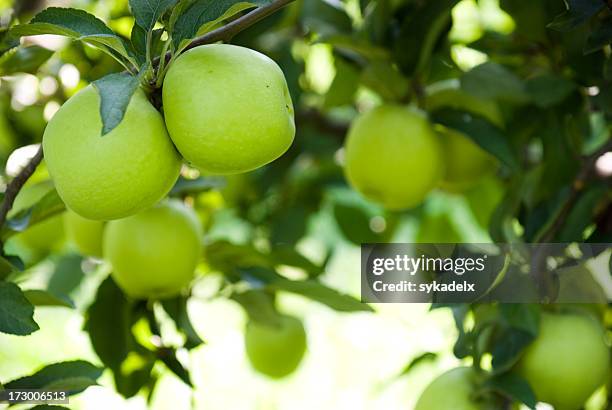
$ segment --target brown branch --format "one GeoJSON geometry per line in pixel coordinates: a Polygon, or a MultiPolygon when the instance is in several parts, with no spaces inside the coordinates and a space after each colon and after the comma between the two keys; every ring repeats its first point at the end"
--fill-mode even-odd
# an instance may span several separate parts
{"type": "Polygon", "coordinates": [[[0,206],[0,227],[4,225],[8,213],[12,207],[16,197],[23,186],[35,171],[37,167],[43,159],[43,151],[42,145],[26,165],[8,185],[5,191],[3,200],[0,206]]]}
{"type": "MultiPolygon", "coordinates": [[[[231,39],[234,35],[247,28],[264,18],[274,13],[295,0],[277,0],[267,5],[257,8],[252,11],[221,27],[193,40],[186,48],[186,50],[196,47],[200,45],[213,43],[218,41],[231,39]]],[[[41,146],[36,154],[11,182],[7,186],[4,197],[0,206],[0,228],[6,221],[7,215],[13,205],[15,199],[23,186],[32,175],[43,158],[43,151],[41,146]]],[[[154,64],[158,64],[160,59],[159,57],[155,59],[154,64]]],[[[170,53],[166,53],[166,59],[170,59],[170,53]]]]}
{"type": "MultiPolygon", "coordinates": [[[[248,13],[219,28],[194,39],[185,49],[185,51],[196,47],[202,45],[214,43],[220,41],[229,41],[234,35],[276,12],[296,0],[277,0],[267,5],[259,7],[248,13]]],[[[153,66],[159,65],[160,57],[153,60],[153,66]]],[[[165,56],[166,62],[170,59],[172,54],[169,51],[165,56]]]]}

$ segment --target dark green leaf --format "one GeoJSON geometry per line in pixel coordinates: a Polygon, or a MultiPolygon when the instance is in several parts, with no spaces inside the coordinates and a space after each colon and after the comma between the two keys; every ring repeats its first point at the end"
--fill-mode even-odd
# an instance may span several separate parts
{"type": "Polygon", "coordinates": [[[47,287],[48,291],[56,295],[68,295],[79,286],[85,275],[82,268],[83,257],[79,254],[74,253],[70,253],[61,256],[58,260],[55,261],[55,268],[51,276],[47,287]]]}
{"type": "Polygon", "coordinates": [[[543,108],[547,108],[560,103],[566,99],[576,88],[574,83],[558,75],[552,74],[545,74],[527,80],[526,85],[527,94],[528,93],[536,106],[543,108]]]}
{"type": "Polygon", "coordinates": [[[285,265],[299,268],[305,271],[311,276],[317,276],[323,273],[324,269],[299,253],[293,246],[281,246],[283,245],[274,247],[271,253],[271,257],[275,266],[281,265],[285,265]]]}
{"type": "Polygon", "coordinates": [[[6,383],[3,388],[10,389],[45,389],[50,386],[57,385],[65,380],[67,387],[71,387],[71,393],[76,393],[83,390],[83,379],[90,381],[89,385],[95,384],[98,378],[102,375],[103,369],[95,366],[85,361],[79,360],[76,361],[64,362],[48,365],[30,376],[25,377],[6,383]],[[76,380],[80,381],[77,383],[72,383],[76,380]]]}
{"type": "Polygon", "coordinates": [[[583,235],[584,231],[592,222],[595,217],[598,208],[598,204],[610,193],[608,186],[603,184],[591,187],[582,193],[572,208],[562,228],[558,234],[556,240],[560,242],[571,242],[576,241],[580,242],[585,239],[583,235]]]}
{"type": "Polygon", "coordinates": [[[174,196],[182,196],[191,194],[195,194],[213,189],[219,189],[225,187],[226,183],[225,178],[213,176],[199,177],[195,179],[187,179],[181,176],[179,178],[170,192],[169,195],[174,196]]]}
{"type": "Polygon", "coordinates": [[[505,373],[503,374],[494,376],[486,382],[485,387],[496,391],[509,398],[524,404],[531,409],[535,409],[537,402],[535,395],[528,382],[514,373],[505,373]]]}
{"type": "Polygon", "coordinates": [[[311,0],[303,3],[301,14],[302,23],[307,30],[315,32],[321,35],[329,35],[339,33],[348,33],[351,29],[351,20],[343,8],[341,3],[334,3],[323,0],[311,0]]]}
{"type": "MultiPolygon", "coordinates": [[[[131,32],[131,42],[139,63],[143,65],[146,61],[146,32],[139,25],[135,24],[134,25],[131,32]]],[[[153,57],[162,53],[163,43],[161,39],[164,29],[156,29],[152,31],[151,46],[151,53],[153,57]]]]}
{"type": "Polygon", "coordinates": [[[416,357],[409,362],[400,373],[399,376],[403,376],[410,373],[415,367],[424,362],[434,360],[439,356],[435,353],[427,352],[416,357]]]}
{"type": "Polygon", "coordinates": [[[116,371],[127,356],[130,349],[129,345],[131,336],[130,331],[130,306],[125,296],[109,276],[99,287],[95,300],[88,310],[85,329],[88,333],[94,350],[103,363],[116,371]]]}
{"type": "Polygon", "coordinates": [[[478,145],[486,151],[490,153],[511,169],[515,171],[519,169],[519,164],[516,155],[503,131],[484,118],[475,114],[458,110],[445,108],[432,113],[432,117],[434,121],[447,127],[461,132],[470,138],[478,145]]]}
{"type": "Polygon", "coordinates": [[[248,1],[238,0],[195,0],[177,19],[172,35],[172,39],[176,49],[181,50],[189,40],[208,31],[216,24],[244,10],[270,3],[270,0],[252,0],[248,1]]]}
{"type": "Polygon", "coordinates": [[[539,310],[536,305],[518,304],[500,304],[499,308],[501,316],[508,325],[513,328],[522,330],[534,336],[538,336],[540,319],[539,310]]]}
{"type": "Polygon", "coordinates": [[[255,268],[242,270],[242,274],[247,277],[251,276],[265,283],[268,289],[279,291],[284,291],[300,295],[326,305],[335,310],[347,312],[362,311],[373,311],[370,306],[348,295],[340,293],[336,290],[330,288],[315,280],[289,280],[271,270],[255,268]]]}
{"type": "Polygon", "coordinates": [[[189,372],[179,361],[176,356],[176,350],[168,348],[158,350],[158,357],[166,366],[170,370],[186,384],[191,387],[193,386],[189,372]]]}
{"type": "Polygon", "coordinates": [[[18,36],[38,35],[49,34],[61,35],[85,42],[91,45],[101,48],[106,51],[111,50],[130,60],[131,57],[129,48],[126,41],[115,33],[101,20],[91,14],[79,9],[50,7],[37,14],[28,24],[24,24],[13,27],[10,31],[11,35],[18,36]]]}
{"type": "Polygon", "coordinates": [[[246,311],[251,321],[262,323],[267,325],[276,326],[280,323],[280,314],[275,310],[273,297],[270,293],[260,290],[251,290],[241,293],[235,293],[232,295],[232,299],[239,303],[246,311]]]}
{"type": "Polygon", "coordinates": [[[54,189],[47,193],[35,204],[31,208],[25,209],[19,212],[14,216],[8,220],[2,232],[2,238],[4,241],[16,233],[24,230],[29,227],[34,225],[58,214],[65,210],[65,205],[59,196],[56,190],[54,189]]]}
{"type": "Polygon", "coordinates": [[[106,135],[119,125],[123,118],[133,95],[138,88],[140,79],[127,73],[112,73],[94,82],[94,86],[98,89],[100,96],[100,113],[103,125],[101,133],[102,136],[106,135]]]}
{"type": "Polygon", "coordinates": [[[461,86],[464,90],[473,95],[478,97],[510,102],[520,104],[529,101],[529,96],[526,91],[524,83],[513,72],[501,65],[493,62],[487,62],[473,68],[461,77],[461,86]]]}
{"type": "Polygon", "coordinates": [[[23,270],[23,268],[19,266],[16,266],[12,261],[8,259],[10,257],[1,257],[0,255],[0,280],[4,280],[5,279],[12,273],[21,270],[23,270]]]}
{"type": "Polygon", "coordinates": [[[568,31],[584,23],[598,13],[601,9],[605,7],[605,2],[600,0],[567,0],[568,10],[557,16],[555,18],[547,27],[560,31],[568,31]]]}
{"type": "Polygon", "coordinates": [[[60,307],[75,308],[74,303],[68,297],[64,296],[59,296],[45,290],[35,289],[31,289],[29,290],[24,290],[23,293],[30,303],[35,306],[60,307]]]}
{"type": "Polygon", "coordinates": [[[170,299],[166,299],[161,302],[164,309],[174,321],[179,331],[180,331],[185,335],[186,339],[185,348],[192,349],[204,343],[195,330],[189,317],[187,308],[188,298],[181,296],[170,299]]]}
{"type": "Polygon", "coordinates": [[[53,54],[53,51],[36,45],[23,47],[7,53],[0,58],[0,76],[4,76],[19,73],[35,73],[41,65],[45,63],[53,54]]]}
{"type": "Polygon", "coordinates": [[[362,209],[355,206],[339,203],[334,205],[334,216],[339,228],[346,239],[356,244],[371,243],[380,242],[380,235],[377,234],[370,229],[370,216],[362,209]]]}
{"type": "Polygon", "coordinates": [[[32,305],[23,294],[19,287],[13,283],[7,282],[0,282],[0,332],[16,335],[27,335],[32,333],[40,328],[33,319],[34,309],[32,305]]]}
{"type": "Polygon", "coordinates": [[[42,405],[38,405],[34,407],[33,407],[29,410],[70,410],[66,407],[62,406],[48,405],[44,404],[42,405]]]}
{"type": "Polygon", "coordinates": [[[158,20],[165,12],[176,4],[178,0],[129,0],[130,8],[137,24],[146,31],[152,30],[158,20]]]}
{"type": "Polygon", "coordinates": [[[535,339],[534,335],[526,331],[510,327],[505,327],[497,336],[496,342],[493,347],[491,352],[492,358],[492,367],[496,372],[501,373],[513,366],[519,359],[524,349],[535,339]]]}
{"type": "Polygon", "coordinates": [[[601,49],[612,42],[612,17],[609,17],[604,20],[598,23],[593,29],[588,37],[584,52],[588,54],[588,53],[592,53],[601,49]]]}

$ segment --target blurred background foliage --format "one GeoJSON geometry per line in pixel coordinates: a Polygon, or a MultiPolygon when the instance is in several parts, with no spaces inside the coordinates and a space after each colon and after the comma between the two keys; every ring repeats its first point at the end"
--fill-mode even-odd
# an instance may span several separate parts
{"type": "MultiPolygon", "coordinates": [[[[339,292],[359,298],[361,242],[440,242],[573,241],[612,242],[611,154],[595,158],[596,178],[581,179],[583,161],[609,143],[612,113],[611,11],[600,1],[570,1],[570,11],[561,0],[344,0],[305,0],[296,2],[234,37],[231,42],[261,51],[275,60],[285,73],[296,109],[297,136],[287,154],[255,172],[220,178],[185,168],[172,194],[193,205],[206,228],[205,258],[199,269],[201,275],[183,309],[157,306],[154,310],[164,348],[170,349],[171,359],[149,360],[146,352],[127,349],[119,371],[125,375],[123,382],[106,371],[100,384],[74,399],[74,409],[208,408],[212,409],[411,408],[423,387],[435,374],[460,362],[451,352],[458,333],[451,311],[422,305],[376,305],[375,312],[342,313],[307,299],[316,299],[338,310],[357,311],[351,299],[306,291],[286,293],[281,280],[252,275],[253,288],[262,282],[274,285],[279,309],[303,319],[308,333],[308,352],[297,372],[289,378],[273,382],[251,370],[243,352],[243,329],[248,314],[228,294],[228,281],[221,272],[229,260],[275,267],[283,279],[316,279],[339,292]],[[384,102],[412,103],[427,109],[428,87],[441,81],[455,82],[467,93],[500,106],[504,126],[490,143],[491,152],[503,151],[498,171],[483,176],[462,192],[433,191],[417,209],[390,212],[349,189],[342,171],[344,137],[356,115],[384,102]],[[169,315],[176,319],[185,308],[194,327],[177,329],[169,315]],[[203,339],[206,343],[187,350],[190,338],[203,339]]],[[[0,383],[22,376],[52,362],[83,359],[99,364],[107,345],[124,337],[122,324],[112,321],[122,304],[106,281],[108,265],[80,255],[64,232],[61,214],[25,230],[6,242],[5,254],[20,256],[25,269],[11,277],[23,289],[47,289],[34,314],[40,330],[25,338],[0,334],[0,383]],[[97,314],[108,322],[107,328],[92,325],[97,314]]],[[[3,181],[13,178],[35,152],[46,124],[65,100],[92,81],[123,68],[107,55],[83,44],[52,36],[22,38],[27,47],[0,56],[0,157],[3,181]]],[[[13,21],[26,22],[38,11],[50,5],[83,8],[107,22],[118,33],[128,38],[134,22],[126,0],[0,1],[0,21],[5,28],[13,21]]],[[[27,186],[35,189],[34,197],[11,212],[14,217],[53,190],[43,163],[27,186]]],[[[479,135],[491,129],[470,129],[469,117],[429,112],[437,122],[479,135]]],[[[130,331],[141,345],[150,346],[146,317],[136,315],[130,331]]],[[[601,393],[587,409],[601,409],[606,393],[601,393]]],[[[255,307],[242,300],[247,312],[255,307]]]]}

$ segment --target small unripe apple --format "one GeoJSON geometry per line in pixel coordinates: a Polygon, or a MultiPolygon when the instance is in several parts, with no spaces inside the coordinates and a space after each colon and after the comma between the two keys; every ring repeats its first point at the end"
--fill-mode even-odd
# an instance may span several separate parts
{"type": "Polygon", "coordinates": [[[600,322],[590,315],[570,314],[557,314],[543,313],[541,317],[539,336],[525,351],[517,367],[518,371],[530,384],[538,400],[551,404],[557,410],[578,410],[595,391],[605,383],[609,374],[610,360],[609,347],[605,344],[604,329],[600,322]]]}
{"type": "Polygon", "coordinates": [[[182,155],[192,165],[206,172],[217,174],[231,174],[249,171],[269,163],[283,154],[292,143],[295,132],[293,107],[283,72],[275,62],[263,54],[247,48],[224,44],[215,44],[197,47],[184,53],[170,66],[163,85],[163,101],[166,124],[171,138],[182,155]]]}
{"type": "MultiPolygon", "coordinates": [[[[472,186],[480,180],[482,176],[489,174],[494,171],[497,163],[496,159],[484,150],[463,133],[444,127],[438,127],[438,131],[442,142],[445,165],[444,177],[441,182],[441,187],[452,192],[462,191],[472,186]]],[[[451,108],[466,111],[483,117],[498,127],[503,127],[503,119],[498,107],[494,101],[487,101],[471,95],[460,89],[456,82],[443,82],[431,86],[426,99],[426,107],[428,111],[434,111],[443,108],[451,108]]]]}
{"type": "Polygon", "coordinates": [[[93,86],[88,86],[69,99],[49,122],[43,137],[43,148],[48,168],[60,196],[69,208],[85,218],[97,220],[109,220],[125,217],[153,205],[166,195],[172,187],[179,175],[181,160],[168,135],[161,115],[149,102],[143,92],[139,90],[133,96],[122,121],[116,128],[106,135],[101,136],[102,124],[100,114],[100,95],[93,86]]]}
{"type": "Polygon", "coordinates": [[[261,373],[273,378],[282,378],[292,373],[299,365],[304,355],[306,348],[306,334],[302,322],[296,318],[289,316],[280,316],[277,326],[251,321],[247,324],[245,336],[245,344],[247,356],[253,367],[261,373]]]}
{"type": "Polygon", "coordinates": [[[414,410],[482,410],[483,406],[474,401],[472,397],[475,391],[476,375],[473,369],[466,367],[459,367],[442,374],[431,382],[420,396],[414,410]]]}
{"type": "Polygon", "coordinates": [[[101,258],[102,256],[102,241],[104,225],[104,221],[99,221],[87,219],[72,211],[68,210],[64,216],[64,225],[69,238],[83,255],[91,256],[101,258]]]}
{"type": "Polygon", "coordinates": [[[409,108],[397,105],[383,105],[357,117],[351,125],[345,146],[345,173],[350,184],[365,197],[382,204],[389,209],[400,209],[413,207],[421,203],[427,194],[438,184],[443,171],[442,157],[438,137],[424,114],[409,108]]]}
{"type": "Polygon", "coordinates": [[[202,229],[196,214],[192,209],[177,201],[167,201],[127,218],[107,222],[103,238],[103,254],[113,267],[112,276],[125,293],[137,299],[171,297],[178,294],[190,284],[202,251],[202,229]]]}

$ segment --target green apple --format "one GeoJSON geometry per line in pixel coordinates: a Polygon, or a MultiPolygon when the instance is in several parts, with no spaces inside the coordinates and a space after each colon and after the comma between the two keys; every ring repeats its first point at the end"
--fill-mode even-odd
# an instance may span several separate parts
{"type": "Polygon", "coordinates": [[[438,183],[443,171],[442,155],[438,138],[426,117],[420,112],[407,107],[396,105],[383,105],[357,117],[351,125],[345,145],[345,174],[350,184],[365,197],[382,204],[389,209],[398,209],[414,207],[423,201],[425,197],[438,183]]]}
{"type": "Polygon", "coordinates": [[[419,398],[414,410],[479,410],[484,409],[482,405],[473,400],[472,396],[475,390],[476,380],[476,374],[472,368],[464,367],[459,367],[442,374],[431,382],[423,392],[419,398]]]}
{"type": "Polygon", "coordinates": [[[551,404],[558,410],[578,410],[596,389],[606,382],[609,372],[610,354],[604,338],[604,328],[596,319],[589,315],[571,314],[557,314],[542,313],[539,336],[527,349],[518,364],[517,370],[531,385],[538,400],[551,404]]]}
{"type": "Polygon", "coordinates": [[[249,171],[265,165],[282,155],[292,143],[295,132],[293,107],[283,72],[275,62],[266,56],[251,49],[225,44],[215,44],[197,47],[184,53],[170,66],[163,85],[163,101],[166,125],[173,142],[184,157],[192,165],[206,172],[217,174],[231,174],[249,171]]]}
{"type": "MultiPolygon", "coordinates": [[[[440,187],[452,192],[462,191],[472,186],[480,180],[482,176],[489,174],[494,171],[497,163],[494,157],[481,148],[463,133],[440,126],[438,130],[443,146],[443,151],[446,170],[440,187]]],[[[430,86],[426,100],[426,107],[429,112],[444,108],[450,108],[467,111],[483,117],[499,127],[503,127],[503,119],[498,107],[493,101],[488,101],[471,95],[461,90],[456,82],[447,81],[430,86]]]]}
{"type": "Polygon", "coordinates": [[[299,365],[305,353],[307,344],[304,326],[297,318],[283,315],[279,317],[279,322],[277,326],[251,321],[247,324],[245,336],[245,344],[247,356],[253,367],[259,372],[272,378],[282,378],[292,373],[299,365]]]}
{"type": "Polygon", "coordinates": [[[180,171],[181,161],[166,131],[162,117],[149,102],[143,92],[139,90],[134,94],[121,123],[107,135],[101,136],[100,98],[96,89],[91,85],[76,94],[65,103],[48,124],[43,137],[43,148],[48,168],[60,196],[69,208],[85,218],[96,220],[110,220],[128,216],[153,205],[166,195],[177,179],[180,171]]]}
{"type": "MultiPolygon", "coordinates": [[[[16,234],[9,239],[6,244],[6,252],[10,254],[15,254],[19,256],[28,264],[36,263],[49,254],[49,253],[60,249],[64,243],[65,236],[62,220],[62,213],[46,219],[27,228],[22,232],[16,234]]],[[[8,215],[9,218],[16,216],[19,213],[33,206],[48,193],[53,189],[53,183],[49,180],[24,186],[15,199],[13,206],[8,215]]]]}
{"type": "Polygon", "coordinates": [[[102,241],[104,225],[105,223],[101,221],[87,219],[72,211],[68,210],[64,215],[64,224],[67,235],[81,253],[85,255],[102,258],[102,241]]]}
{"type": "Polygon", "coordinates": [[[178,201],[166,201],[130,217],[108,222],[103,234],[103,254],[110,262],[113,268],[112,276],[125,293],[135,298],[162,298],[175,296],[190,284],[202,251],[202,229],[195,212],[178,201]]]}

